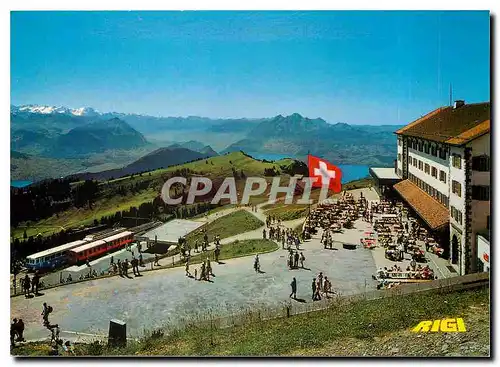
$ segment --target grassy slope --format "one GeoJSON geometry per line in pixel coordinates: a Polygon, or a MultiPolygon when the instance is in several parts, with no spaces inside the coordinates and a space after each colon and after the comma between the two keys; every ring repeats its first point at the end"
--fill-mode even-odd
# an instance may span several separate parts
{"type": "MultiPolygon", "coordinates": [[[[221,239],[233,236],[237,234],[249,231],[254,230],[264,225],[265,224],[253,215],[245,210],[240,210],[224,216],[215,220],[204,227],[207,231],[209,242],[212,242],[215,235],[219,235],[221,239]]],[[[188,235],[187,239],[192,247],[194,242],[198,239],[200,246],[203,240],[203,233],[199,230],[188,235]]]]}
{"type": "MultiPolygon", "coordinates": [[[[251,239],[249,240],[236,241],[225,245],[221,245],[221,252],[219,256],[219,260],[223,260],[240,257],[270,252],[278,249],[279,247],[276,243],[270,240],[258,239],[251,239]]],[[[192,256],[190,260],[190,264],[194,264],[202,261],[209,257],[210,259],[214,259],[213,250],[208,252],[192,256]]]]}
{"type": "MultiPolygon", "coordinates": [[[[282,165],[288,165],[294,161],[290,159],[281,160],[274,163],[266,163],[250,158],[238,151],[227,155],[215,157],[208,159],[209,165],[203,160],[158,170],[138,176],[128,176],[118,179],[102,182],[101,187],[101,196],[94,205],[92,210],[74,208],[45,219],[31,225],[27,230],[27,236],[40,234],[47,235],[59,231],[61,226],[66,228],[89,224],[95,219],[99,219],[104,215],[109,215],[122,210],[128,210],[130,206],[138,206],[143,203],[151,201],[159,194],[164,181],[163,174],[182,168],[188,168],[209,177],[224,177],[232,175],[232,166],[239,171],[243,170],[246,176],[254,175],[262,176],[265,168],[278,167],[282,165]],[[112,195],[113,190],[122,185],[126,186],[141,181],[149,182],[149,189],[134,195],[130,194],[124,197],[112,195]]],[[[12,236],[22,238],[25,228],[19,227],[12,231],[12,236]]]]}
{"type": "MultiPolygon", "coordinates": [[[[468,292],[445,294],[431,293],[396,297],[370,301],[359,302],[330,309],[287,318],[257,322],[247,325],[219,330],[210,330],[194,327],[164,340],[151,340],[131,350],[143,355],[239,355],[270,356],[274,355],[303,354],[308,351],[313,351],[317,354],[336,355],[363,355],[363,348],[349,348],[349,343],[358,342],[367,347],[371,346],[373,355],[390,355],[390,350],[378,350],[373,344],[380,338],[390,338],[393,333],[397,335],[404,334],[407,340],[406,347],[407,353],[437,354],[427,346],[429,338],[422,340],[408,331],[421,321],[452,317],[463,317],[470,332],[479,333],[472,321],[472,316],[482,313],[477,321],[478,325],[487,326],[489,298],[488,290],[477,290],[468,292]],[[346,350],[337,349],[336,345],[348,346],[346,350]],[[415,345],[411,347],[410,341],[415,345]]],[[[489,333],[482,332],[476,338],[486,341],[489,333]]],[[[442,340],[444,334],[436,334],[433,338],[442,340]]],[[[405,344],[401,339],[400,343],[403,348],[405,344]]]]}

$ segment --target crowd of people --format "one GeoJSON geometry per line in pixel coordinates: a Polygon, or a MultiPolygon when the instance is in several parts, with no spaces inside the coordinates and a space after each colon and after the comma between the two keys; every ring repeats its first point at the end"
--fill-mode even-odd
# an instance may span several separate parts
{"type": "MultiPolygon", "coordinates": [[[[313,301],[318,301],[322,299],[322,296],[326,298],[330,298],[330,294],[336,294],[333,290],[331,282],[326,275],[325,277],[321,271],[317,276],[313,278],[311,286],[312,293],[312,297],[311,297],[313,301]]],[[[291,287],[291,292],[289,298],[297,299],[297,281],[294,276],[290,285],[291,287]]]]}
{"type": "Polygon", "coordinates": [[[294,231],[290,228],[283,227],[280,220],[273,216],[267,216],[266,219],[266,228],[263,229],[263,240],[268,238],[277,242],[277,243],[281,243],[283,249],[287,248],[287,249],[293,246],[298,250],[301,241],[300,234],[294,231]]]}
{"type": "Polygon", "coordinates": [[[335,202],[330,202],[318,205],[318,207],[311,211],[306,221],[305,230],[308,234],[316,234],[319,228],[323,230],[323,234],[322,243],[326,246],[332,246],[331,241],[331,237],[332,233],[338,233],[343,231],[343,228],[352,228],[354,221],[360,218],[369,218],[374,214],[370,212],[369,203],[362,195],[358,200],[354,199],[353,195],[344,191],[340,198],[335,202]]]}
{"type": "Polygon", "coordinates": [[[327,276],[323,276],[323,272],[320,272],[319,275],[312,280],[312,300],[314,301],[321,300],[321,295],[322,293],[325,298],[329,298],[329,293],[334,293],[332,289],[332,285],[330,281],[327,276]]]}

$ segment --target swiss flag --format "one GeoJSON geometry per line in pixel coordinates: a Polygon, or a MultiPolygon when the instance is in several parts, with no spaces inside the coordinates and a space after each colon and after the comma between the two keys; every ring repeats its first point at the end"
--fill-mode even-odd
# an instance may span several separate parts
{"type": "Polygon", "coordinates": [[[314,187],[321,187],[324,185],[328,185],[329,189],[336,193],[341,192],[342,188],[341,187],[342,172],[339,168],[327,161],[311,155],[308,155],[308,159],[309,175],[311,178],[315,177],[319,178],[311,185],[314,187]]]}

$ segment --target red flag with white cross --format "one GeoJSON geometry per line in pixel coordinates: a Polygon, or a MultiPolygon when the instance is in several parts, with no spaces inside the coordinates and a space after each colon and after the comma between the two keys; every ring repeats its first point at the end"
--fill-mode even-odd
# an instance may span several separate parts
{"type": "Polygon", "coordinates": [[[309,176],[312,178],[316,177],[318,179],[311,185],[314,187],[321,187],[324,185],[326,185],[335,193],[341,192],[342,188],[341,181],[342,177],[342,173],[341,169],[327,161],[317,157],[308,154],[308,158],[309,176]]]}

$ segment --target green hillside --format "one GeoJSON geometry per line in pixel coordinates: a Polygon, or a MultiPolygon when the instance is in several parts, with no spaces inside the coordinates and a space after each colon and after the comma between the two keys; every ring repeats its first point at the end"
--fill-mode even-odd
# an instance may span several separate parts
{"type": "MultiPolygon", "coordinates": [[[[284,166],[287,170],[297,162],[289,158],[271,163],[256,160],[240,152],[234,152],[229,154],[171,167],[141,174],[128,176],[112,180],[100,182],[97,197],[91,209],[85,207],[77,208],[73,207],[43,220],[13,229],[11,235],[15,238],[22,238],[25,229],[28,237],[34,235],[40,234],[44,236],[60,231],[62,227],[66,229],[88,225],[104,216],[112,215],[116,212],[127,210],[131,207],[138,207],[144,203],[149,203],[159,195],[166,178],[176,170],[188,169],[197,174],[213,178],[233,177],[233,169],[240,174],[242,170],[245,176],[264,176],[264,169],[273,169],[281,174],[284,166]],[[130,190],[135,187],[141,187],[137,190],[130,190]]],[[[77,186],[82,183],[72,185],[77,186]]]]}

